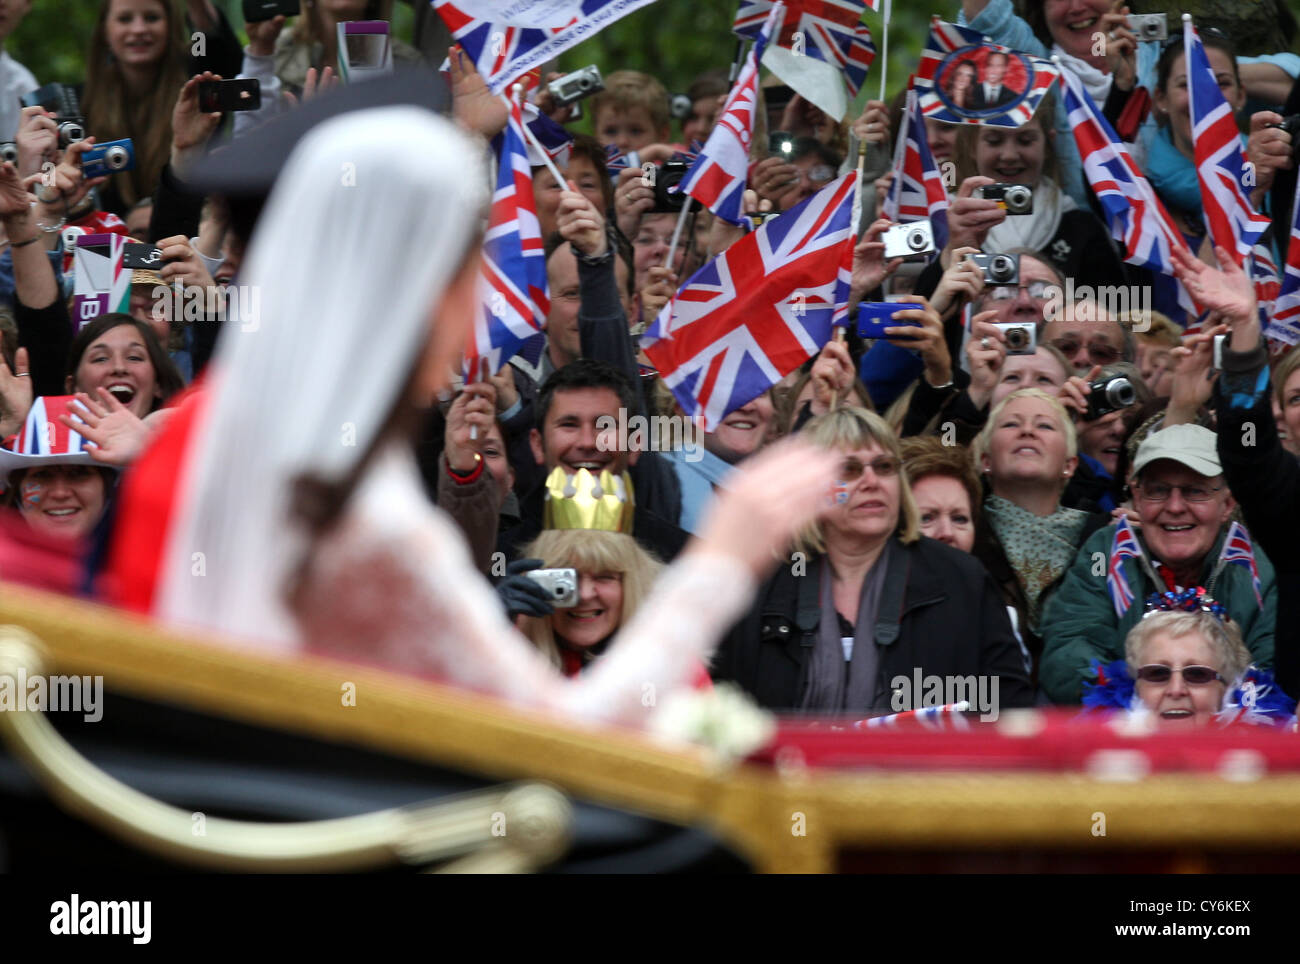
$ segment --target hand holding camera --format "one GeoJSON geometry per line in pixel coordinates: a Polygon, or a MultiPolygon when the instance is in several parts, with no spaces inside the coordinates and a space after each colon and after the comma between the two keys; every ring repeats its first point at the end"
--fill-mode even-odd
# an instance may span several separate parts
{"type": "Polygon", "coordinates": [[[962,247],[981,249],[990,229],[1006,220],[1007,210],[997,201],[974,196],[975,190],[996,183],[990,178],[977,175],[963,180],[948,212],[949,239],[942,256],[942,262],[945,267],[951,264],[953,252],[962,247]]]}
{"type": "Polygon", "coordinates": [[[1084,376],[1070,375],[1062,386],[1058,393],[1058,398],[1064,407],[1078,416],[1086,418],[1089,408],[1089,395],[1091,394],[1093,381],[1099,376],[1103,367],[1095,364],[1084,376]]]}
{"type": "Polygon", "coordinates": [[[976,409],[981,411],[989,405],[994,391],[1000,380],[1007,353],[1004,334],[993,321],[998,315],[997,310],[987,310],[974,315],[972,319],[972,329],[965,348],[971,380],[967,393],[976,409]]]}
{"type": "Polygon", "coordinates": [[[204,112],[200,109],[198,91],[199,83],[222,79],[219,75],[206,71],[189,79],[182,87],[173,110],[172,125],[171,165],[182,181],[187,168],[193,163],[221,122],[222,114],[218,112],[204,112]]]}
{"type": "MultiPolygon", "coordinates": [[[[1136,54],[1138,38],[1130,22],[1141,19],[1129,16],[1129,9],[1126,5],[1119,10],[1103,14],[1097,24],[1097,29],[1106,35],[1105,59],[1118,88],[1123,91],[1131,91],[1135,85],[1137,70],[1136,54]]],[[[1150,28],[1140,26],[1144,33],[1150,33],[1150,28]]]]}
{"type": "Polygon", "coordinates": [[[159,272],[165,281],[170,283],[179,282],[187,288],[197,286],[202,290],[206,298],[208,291],[215,287],[215,283],[205,264],[192,247],[189,238],[183,235],[167,237],[157,242],[157,247],[161,253],[162,266],[159,272]]]}
{"type": "Polygon", "coordinates": [[[648,283],[640,290],[640,302],[643,318],[656,318],[678,289],[677,275],[668,268],[661,265],[655,265],[648,268],[648,283]]]}
{"type": "Polygon", "coordinates": [[[256,57],[269,57],[274,55],[276,43],[286,21],[286,15],[278,14],[269,19],[252,22],[246,21],[246,31],[249,41],[246,51],[250,55],[256,57]]]}
{"type": "Polygon", "coordinates": [[[571,180],[567,185],[567,190],[563,191],[557,211],[556,224],[558,232],[582,253],[590,257],[601,257],[608,248],[604,219],[589,199],[579,191],[571,180]]]}
{"type": "Polygon", "coordinates": [[[1215,356],[1215,346],[1228,331],[1226,324],[1203,328],[1200,333],[1184,338],[1182,345],[1171,350],[1173,369],[1169,403],[1166,416],[1166,424],[1189,424],[1195,421],[1199,409],[1209,401],[1218,372],[1215,356]]]}
{"type": "Polygon", "coordinates": [[[799,171],[781,155],[775,154],[759,162],[753,170],[749,184],[758,194],[760,198],[770,200],[775,205],[798,179],[799,171]]]}
{"type": "MultiPolygon", "coordinates": [[[[510,619],[523,615],[541,617],[552,614],[554,610],[550,585],[544,586],[532,575],[555,571],[539,569],[545,562],[540,559],[533,558],[517,560],[507,566],[505,578],[494,588],[510,619]]],[[[547,576],[545,581],[550,582],[551,577],[547,576]]]]}
{"type": "Polygon", "coordinates": [[[952,365],[944,334],[943,324],[939,314],[922,295],[897,295],[897,300],[890,303],[897,309],[893,313],[893,326],[884,329],[884,334],[894,344],[918,352],[925,367],[924,377],[933,386],[942,386],[952,381],[952,365]]]}
{"type": "Polygon", "coordinates": [[[40,171],[46,161],[57,163],[60,149],[58,127],[55,117],[39,106],[23,107],[19,125],[15,137],[13,154],[4,158],[15,163],[21,176],[25,177],[40,171]]]}
{"type": "Polygon", "coordinates": [[[1033,194],[1030,185],[1003,183],[995,183],[981,187],[977,196],[984,199],[997,201],[1002,209],[1009,215],[1025,215],[1033,213],[1033,194]]]}
{"type": "Polygon", "coordinates": [[[1251,196],[1267,192],[1271,186],[1277,169],[1289,169],[1294,166],[1295,136],[1300,130],[1300,115],[1286,119],[1273,111],[1261,111],[1252,115],[1250,121],[1250,132],[1247,145],[1247,154],[1255,172],[1255,184],[1251,196]],[[1294,121],[1294,126],[1289,129],[1286,121],[1294,121]]]}
{"type": "Polygon", "coordinates": [[[975,301],[983,291],[985,286],[983,270],[967,257],[980,252],[970,247],[963,247],[955,250],[953,261],[944,272],[936,289],[931,298],[931,303],[942,316],[946,316],[965,301],[975,301]]]}
{"type": "Polygon", "coordinates": [[[52,221],[66,217],[68,212],[75,210],[93,189],[107,182],[107,175],[98,173],[94,163],[86,160],[111,145],[96,145],[94,137],[73,144],[64,152],[62,160],[52,172],[52,176],[40,175],[36,194],[42,209],[40,213],[45,220],[52,221]]]}
{"type": "Polygon", "coordinates": [[[885,244],[880,237],[892,226],[888,218],[880,218],[870,226],[854,249],[849,305],[851,313],[854,306],[874,290],[902,264],[902,258],[885,261],[885,244]]]}
{"type": "Polygon", "coordinates": [[[642,182],[645,175],[640,167],[625,169],[619,172],[615,186],[615,204],[616,218],[620,229],[626,237],[631,238],[636,236],[642,216],[654,207],[654,188],[642,182]]]}

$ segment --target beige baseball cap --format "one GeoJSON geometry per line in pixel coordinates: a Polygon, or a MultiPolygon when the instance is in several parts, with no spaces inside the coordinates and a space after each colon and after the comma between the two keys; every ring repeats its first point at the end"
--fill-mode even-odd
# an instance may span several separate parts
{"type": "Polygon", "coordinates": [[[1202,426],[1191,424],[1180,424],[1162,429],[1151,434],[1138,448],[1133,467],[1134,474],[1141,473],[1146,466],[1158,460],[1169,460],[1174,461],[1208,478],[1213,478],[1223,474],[1217,451],[1215,433],[1202,426]]]}

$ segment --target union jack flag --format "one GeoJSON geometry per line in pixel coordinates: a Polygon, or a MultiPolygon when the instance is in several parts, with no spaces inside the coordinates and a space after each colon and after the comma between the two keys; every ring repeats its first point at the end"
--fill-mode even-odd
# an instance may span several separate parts
{"type": "Polygon", "coordinates": [[[1262,607],[1262,584],[1253,550],[1253,544],[1248,532],[1239,522],[1234,521],[1230,527],[1220,557],[1220,562],[1245,566],[1251,574],[1252,587],[1256,596],[1258,605],[1262,607]]]}
{"type": "Polygon", "coordinates": [[[884,213],[893,221],[900,223],[929,219],[937,251],[942,250],[948,240],[947,215],[949,197],[940,172],[930,151],[924,123],[915,89],[908,89],[907,106],[893,164],[894,177],[885,200],[884,213]]]}
{"type": "Polygon", "coordinates": [[[856,172],[849,172],[788,212],[767,221],[701,269],[682,287],[642,336],[641,345],[687,414],[704,416],[705,431],[713,431],[725,416],[758,396],[819,351],[830,338],[832,325],[846,323],[854,240],[852,219],[858,202],[856,172]]]}
{"type": "Polygon", "coordinates": [[[1022,126],[1030,120],[1060,72],[1050,61],[1028,55],[994,43],[977,31],[941,20],[934,16],[927,45],[922,52],[914,84],[920,95],[921,112],[926,117],[951,123],[967,123],[1014,128],[1022,126]],[[938,90],[941,68],[959,51],[969,50],[974,56],[978,47],[1007,54],[1008,60],[1017,60],[1029,79],[1028,87],[996,114],[987,116],[982,112],[977,116],[955,112],[944,102],[938,90]]]}
{"type": "Polygon", "coordinates": [[[1071,71],[1062,71],[1063,101],[1086,175],[1106,215],[1113,238],[1125,245],[1125,261],[1170,275],[1173,271],[1171,248],[1188,249],[1185,240],[1147,179],[1077,77],[1071,71]]]}
{"type": "Polygon", "coordinates": [[[470,10],[471,0],[432,0],[433,5],[454,38],[466,52],[493,93],[501,93],[519,76],[553,59],[569,48],[592,37],[600,30],[654,0],[582,0],[580,14],[563,26],[538,28],[491,22],[475,18],[470,10]]]}
{"type": "Polygon", "coordinates": [[[756,111],[759,62],[784,10],[784,3],[778,2],[773,5],[759,36],[725,104],[720,117],[699,156],[677,186],[677,190],[689,194],[725,221],[738,225],[743,223],[741,208],[747,180],[750,151],[756,111]]]}
{"type": "Polygon", "coordinates": [[[1247,161],[1233,112],[1223,95],[1193,24],[1188,19],[1184,24],[1184,47],[1189,81],[1188,90],[1194,145],[1194,156],[1206,221],[1214,244],[1232,253],[1239,267],[1271,222],[1268,217],[1254,211],[1243,185],[1247,161]]]}
{"type": "Polygon", "coordinates": [[[1277,342],[1292,346],[1300,342],[1300,190],[1296,190],[1289,237],[1286,249],[1286,260],[1278,294],[1274,302],[1271,320],[1264,332],[1267,336],[1277,342]]]}
{"type": "Polygon", "coordinates": [[[541,113],[535,105],[525,102],[522,108],[524,120],[533,136],[527,145],[530,163],[534,167],[544,166],[546,162],[542,152],[561,170],[568,166],[573,142],[572,134],[545,114],[541,113]]]}
{"type": "MultiPolygon", "coordinates": [[[[842,118],[847,100],[856,97],[876,53],[870,31],[860,20],[866,9],[877,10],[878,3],[861,0],[784,0],[787,11],[781,30],[771,45],[763,64],[780,76],[794,89],[837,119],[842,118]],[[825,87],[836,76],[848,93],[847,99],[832,95],[825,87]]],[[[741,0],[732,31],[743,37],[758,40],[776,0],[741,0]]]]}
{"type": "Polygon", "coordinates": [[[1108,592],[1115,609],[1117,617],[1123,617],[1134,601],[1135,595],[1129,585],[1123,569],[1123,561],[1128,558],[1142,558],[1143,551],[1127,518],[1122,516],[1116,528],[1110,554],[1107,581],[1108,592]]]}
{"type": "Polygon", "coordinates": [[[483,245],[481,301],[464,359],[464,371],[467,382],[479,380],[481,360],[488,363],[489,374],[497,372],[529,339],[539,336],[549,309],[544,247],[535,206],[530,165],[522,123],[522,114],[518,103],[511,101],[509,122],[493,142],[497,160],[497,182],[483,245]]]}

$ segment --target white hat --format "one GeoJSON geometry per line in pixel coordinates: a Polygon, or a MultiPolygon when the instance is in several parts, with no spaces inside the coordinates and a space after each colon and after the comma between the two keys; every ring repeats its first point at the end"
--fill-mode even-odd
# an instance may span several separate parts
{"type": "Polygon", "coordinates": [[[1165,428],[1148,436],[1138,448],[1133,467],[1134,474],[1141,473],[1146,466],[1157,460],[1172,460],[1207,478],[1213,478],[1223,474],[1217,451],[1215,434],[1207,428],[1192,424],[1180,424],[1165,428]]]}

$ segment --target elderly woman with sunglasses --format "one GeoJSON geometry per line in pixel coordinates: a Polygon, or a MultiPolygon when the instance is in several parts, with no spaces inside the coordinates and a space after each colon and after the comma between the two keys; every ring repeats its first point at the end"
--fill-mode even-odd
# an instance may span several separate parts
{"type": "Polygon", "coordinates": [[[1030,705],[1033,695],[1017,643],[998,592],[984,568],[969,554],[921,535],[917,507],[901,468],[901,453],[894,433],[878,415],[850,405],[812,419],[799,436],[841,455],[841,467],[819,522],[806,533],[789,561],[763,586],[756,604],[726,638],[715,661],[714,680],[734,680],[764,706],[777,710],[824,714],[882,712],[913,708],[894,699],[916,677],[991,679],[1001,708],[1030,705]]]}
{"type": "Polygon", "coordinates": [[[1131,528],[1125,519],[1095,533],[1083,545],[1058,591],[1049,600],[1044,615],[1044,649],[1038,678],[1046,695],[1056,703],[1078,703],[1082,684],[1093,676],[1092,664],[1120,659],[1125,636],[1141,619],[1143,601],[1152,593],[1202,587],[1221,603],[1228,616],[1238,624],[1255,664],[1265,667],[1272,665],[1277,604],[1274,567],[1241,526],[1234,528],[1231,517],[1236,504],[1225,483],[1213,431],[1196,425],[1176,425],[1151,434],[1139,447],[1134,462],[1133,502],[1141,524],[1131,528]]]}

